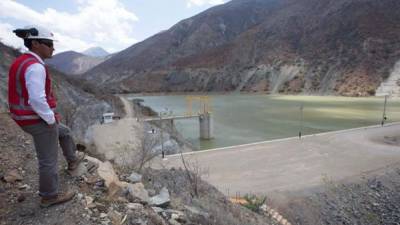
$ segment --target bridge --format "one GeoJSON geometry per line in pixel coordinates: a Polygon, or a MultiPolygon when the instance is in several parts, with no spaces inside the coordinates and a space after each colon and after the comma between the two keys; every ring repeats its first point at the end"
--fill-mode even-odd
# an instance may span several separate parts
{"type": "Polygon", "coordinates": [[[189,119],[198,118],[199,120],[199,129],[200,139],[208,140],[213,138],[213,122],[210,104],[209,105],[210,100],[208,96],[187,96],[186,98],[187,110],[185,115],[169,115],[164,112],[159,112],[159,117],[152,117],[140,118],[141,121],[150,122],[154,122],[158,121],[163,122],[168,121],[172,126],[175,120],[189,119]],[[196,114],[192,111],[194,101],[198,101],[200,104],[200,111],[196,114]]]}

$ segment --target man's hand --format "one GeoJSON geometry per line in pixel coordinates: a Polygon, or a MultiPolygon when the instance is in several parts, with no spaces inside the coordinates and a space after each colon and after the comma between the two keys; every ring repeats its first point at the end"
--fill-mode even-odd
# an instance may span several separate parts
{"type": "Polygon", "coordinates": [[[52,124],[51,124],[46,125],[50,128],[55,128],[57,126],[57,122],[56,122],[52,124]]]}
{"type": "Polygon", "coordinates": [[[57,124],[60,123],[61,119],[61,115],[59,113],[55,113],[55,119],[57,124]]]}

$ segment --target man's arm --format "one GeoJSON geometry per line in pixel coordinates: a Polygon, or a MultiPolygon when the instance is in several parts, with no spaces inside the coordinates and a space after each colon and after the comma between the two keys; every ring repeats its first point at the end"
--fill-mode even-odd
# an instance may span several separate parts
{"type": "Polygon", "coordinates": [[[36,63],[31,65],[27,68],[25,77],[26,85],[29,97],[28,103],[30,104],[32,108],[46,123],[50,125],[55,124],[55,118],[54,113],[51,109],[47,102],[46,97],[45,89],[46,77],[46,73],[45,69],[43,65],[38,63],[36,63]]]}

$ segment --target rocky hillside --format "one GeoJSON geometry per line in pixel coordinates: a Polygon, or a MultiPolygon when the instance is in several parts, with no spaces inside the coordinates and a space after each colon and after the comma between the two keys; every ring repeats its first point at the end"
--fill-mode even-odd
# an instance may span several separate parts
{"type": "Polygon", "coordinates": [[[279,208],[281,213],[294,224],[375,224],[396,224],[400,219],[400,207],[399,202],[400,198],[399,194],[400,188],[400,165],[398,164],[365,174],[360,178],[355,178],[339,183],[334,183],[326,179],[323,191],[317,193],[311,196],[294,199],[289,200],[286,205],[279,208]]]}
{"type": "MultiPolygon", "coordinates": [[[[54,87],[58,101],[58,105],[57,109],[63,117],[63,122],[70,126],[77,141],[80,142],[86,143],[90,140],[86,139],[87,135],[86,133],[89,126],[93,124],[98,123],[99,119],[104,112],[112,111],[111,105],[98,97],[83,91],[80,88],[73,85],[64,78],[66,76],[55,70],[50,70],[53,80],[54,87]]],[[[8,71],[11,64],[16,57],[21,54],[18,51],[11,48],[0,43],[0,112],[7,112],[8,110],[7,104],[8,100],[8,71]]]]}
{"type": "Polygon", "coordinates": [[[397,10],[400,6],[400,2],[395,0],[233,0],[225,4],[217,6],[186,20],[180,22],[166,31],[157,34],[117,54],[110,59],[87,72],[85,76],[88,83],[93,84],[108,92],[152,92],[185,91],[263,91],[274,93],[335,94],[356,96],[361,95],[373,95],[380,84],[388,78],[397,60],[400,60],[400,26],[400,15],[397,10]]]}
{"type": "Polygon", "coordinates": [[[46,62],[47,63],[56,69],[68,75],[77,75],[85,73],[85,72],[106,60],[106,57],[96,57],[79,53],[72,51],[67,51],[54,55],[51,59],[47,59],[46,62]]]}
{"type": "Polygon", "coordinates": [[[74,191],[77,195],[71,202],[43,209],[39,207],[37,162],[32,139],[15,124],[7,114],[0,112],[0,148],[2,152],[0,168],[0,225],[34,224],[47,225],[61,224],[70,225],[118,225],[122,224],[133,225],[180,225],[199,224],[222,225],[274,225],[278,224],[264,215],[259,215],[239,205],[232,203],[216,189],[203,181],[196,180],[196,194],[185,170],[177,169],[156,171],[147,169],[139,174],[127,168],[119,169],[108,162],[103,162],[95,158],[87,156],[84,162],[72,176],[64,172],[66,162],[59,153],[60,189],[74,191]]]}

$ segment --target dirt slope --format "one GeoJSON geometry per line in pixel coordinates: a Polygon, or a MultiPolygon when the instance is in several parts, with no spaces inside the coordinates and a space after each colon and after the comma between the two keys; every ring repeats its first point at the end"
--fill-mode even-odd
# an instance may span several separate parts
{"type": "MultiPolygon", "coordinates": [[[[25,134],[10,118],[8,114],[0,113],[0,120],[0,179],[0,225],[29,225],[52,225],[56,224],[71,225],[125,224],[136,225],[176,225],[180,224],[241,225],[245,224],[252,225],[262,225],[277,224],[265,216],[258,215],[245,208],[230,202],[219,192],[215,188],[204,182],[199,181],[199,195],[195,198],[191,193],[191,187],[184,171],[178,170],[144,170],[142,182],[150,196],[156,196],[163,187],[167,187],[171,197],[169,204],[153,209],[148,203],[144,202],[133,196],[139,195],[139,189],[135,191],[117,190],[112,186],[104,186],[105,181],[98,176],[98,172],[87,172],[83,175],[74,178],[64,172],[65,162],[60,151],[59,158],[60,181],[62,190],[68,188],[75,191],[77,195],[73,200],[67,203],[46,209],[41,209],[38,204],[39,200],[37,182],[38,177],[36,156],[30,136],[25,134]],[[179,222],[171,218],[172,214],[179,215],[179,222]],[[13,177],[18,179],[12,182],[13,177]]],[[[125,181],[132,171],[127,168],[116,171],[118,177],[112,179],[121,179],[125,181]]],[[[91,163],[85,162],[86,167],[91,163]]]]}

